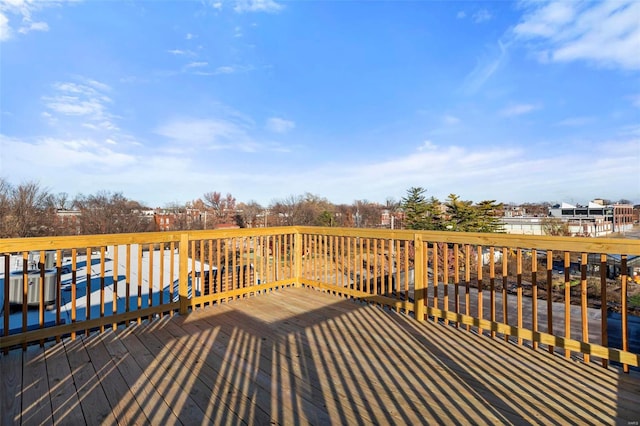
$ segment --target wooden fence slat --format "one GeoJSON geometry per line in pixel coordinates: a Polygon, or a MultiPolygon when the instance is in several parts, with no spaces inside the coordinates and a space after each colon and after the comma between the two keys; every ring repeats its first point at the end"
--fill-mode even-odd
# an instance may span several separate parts
{"type": "MultiPolygon", "coordinates": [[[[600,280],[601,312],[601,344],[604,346],[608,346],[608,338],[607,315],[607,279],[606,275],[607,261],[607,255],[603,252],[600,256],[600,280]]],[[[608,359],[604,358],[602,360],[602,365],[604,368],[608,368],[608,359]]]]}
{"type": "MultiPolygon", "coordinates": [[[[537,262],[538,264],[537,255],[537,250],[533,249],[531,252],[531,260],[532,264],[531,266],[532,294],[531,298],[532,306],[532,331],[537,333],[538,329],[538,295],[537,272],[537,262]]],[[[534,349],[538,349],[538,342],[534,341],[533,346],[534,349]]]]}
{"type": "MultiPolygon", "coordinates": [[[[564,336],[567,340],[571,338],[570,308],[571,296],[570,267],[570,252],[565,250],[564,255],[564,304],[565,308],[564,317],[565,330],[564,336]]],[[[570,358],[572,352],[568,349],[565,349],[565,357],[570,358]]]]}
{"type": "MultiPolygon", "coordinates": [[[[624,253],[621,257],[621,276],[620,274],[621,282],[621,318],[622,350],[626,352],[629,350],[629,341],[628,318],[628,276],[627,255],[624,253]]],[[[628,374],[629,371],[629,365],[625,362],[623,365],[623,371],[628,374]]]]}
{"type": "MultiPolygon", "coordinates": [[[[477,308],[477,317],[484,320],[483,301],[484,300],[483,293],[483,262],[484,264],[483,255],[483,246],[479,245],[476,247],[477,259],[477,291],[478,295],[477,308]]],[[[478,329],[478,334],[482,335],[484,330],[480,327],[478,329]]]]}
{"type": "MultiPolygon", "coordinates": [[[[516,251],[516,271],[517,293],[517,324],[518,328],[523,328],[523,299],[522,276],[522,249],[518,248],[516,251]]],[[[524,340],[520,337],[518,337],[518,344],[522,345],[524,340]]]]}
{"type": "MultiPolygon", "coordinates": [[[[106,250],[105,246],[101,246],[100,249],[100,314],[100,318],[104,318],[105,314],[105,268],[106,250]]],[[[105,328],[103,323],[100,327],[100,332],[103,333],[105,328]]]]}
{"type": "MultiPolygon", "coordinates": [[[[495,256],[494,247],[490,245],[489,250],[489,267],[490,301],[490,320],[495,323],[496,320],[496,312],[495,283],[495,256]]],[[[495,339],[496,333],[493,329],[491,332],[491,337],[495,339]]]]}
{"type": "MultiPolygon", "coordinates": [[[[503,247],[502,252],[502,260],[503,258],[502,267],[502,298],[503,324],[509,324],[508,317],[508,251],[507,247],[503,247]]],[[[505,334],[504,337],[505,341],[509,341],[509,335],[505,334]]]]}
{"type": "MultiPolygon", "coordinates": [[[[546,283],[547,295],[546,299],[547,303],[547,333],[554,335],[553,334],[553,310],[552,306],[553,292],[552,282],[553,266],[553,250],[547,250],[546,255],[547,272],[546,279],[546,283]]],[[[554,347],[550,345],[547,350],[551,353],[554,353],[554,347]]]]}
{"type": "MultiPolygon", "coordinates": [[[[581,257],[581,278],[580,282],[581,288],[581,321],[582,337],[582,341],[589,342],[588,322],[587,303],[587,253],[582,252],[581,257]]],[[[583,358],[585,363],[590,363],[590,358],[589,354],[584,354],[583,358]]]]}

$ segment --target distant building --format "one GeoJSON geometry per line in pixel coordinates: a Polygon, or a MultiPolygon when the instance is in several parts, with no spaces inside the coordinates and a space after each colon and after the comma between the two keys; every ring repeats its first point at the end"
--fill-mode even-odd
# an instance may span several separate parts
{"type": "Polygon", "coordinates": [[[158,230],[165,231],[189,228],[192,224],[199,221],[203,221],[203,215],[204,217],[204,222],[206,225],[206,213],[204,214],[197,209],[170,210],[156,209],[153,214],[155,224],[158,230]]]}
{"type": "MultiPolygon", "coordinates": [[[[573,236],[600,237],[617,232],[624,232],[632,229],[634,221],[634,206],[624,204],[604,205],[603,200],[598,199],[591,202],[586,206],[575,205],[564,203],[551,207],[547,217],[559,219],[566,224],[569,234],[573,236]]],[[[504,231],[511,234],[530,235],[545,235],[545,218],[527,215],[523,209],[512,206],[504,211],[505,217],[501,218],[504,231]]]]}
{"type": "Polygon", "coordinates": [[[80,210],[76,210],[58,209],[56,212],[56,225],[61,228],[68,229],[73,234],[80,234],[80,222],[81,212],[80,210]]]}
{"type": "Polygon", "coordinates": [[[504,231],[509,234],[526,235],[545,235],[543,227],[542,218],[536,217],[504,217],[500,219],[504,231]]]}
{"type": "Polygon", "coordinates": [[[568,222],[571,227],[578,228],[579,232],[575,235],[596,236],[603,234],[617,232],[624,232],[632,229],[633,225],[633,206],[627,204],[601,205],[602,200],[596,200],[591,202],[587,206],[573,205],[564,202],[561,205],[552,207],[549,212],[551,217],[556,217],[568,222]]]}

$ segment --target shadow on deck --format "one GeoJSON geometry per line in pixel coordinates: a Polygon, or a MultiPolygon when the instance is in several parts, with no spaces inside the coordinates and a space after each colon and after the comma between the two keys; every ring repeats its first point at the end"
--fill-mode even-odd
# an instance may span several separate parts
{"type": "Polygon", "coordinates": [[[430,322],[419,323],[406,316],[371,305],[339,298],[308,288],[286,288],[261,297],[252,297],[196,311],[186,316],[167,317],[141,325],[52,345],[12,351],[0,359],[2,424],[78,423],[97,424],[227,424],[422,424],[449,423],[636,424],[640,419],[640,377],[581,363],[485,337],[430,322]]]}

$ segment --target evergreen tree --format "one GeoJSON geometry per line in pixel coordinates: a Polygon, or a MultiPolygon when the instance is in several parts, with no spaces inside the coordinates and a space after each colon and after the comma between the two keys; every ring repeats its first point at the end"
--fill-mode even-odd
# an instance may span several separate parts
{"type": "Polygon", "coordinates": [[[426,189],[419,187],[412,187],[407,190],[407,195],[401,199],[401,204],[405,214],[405,226],[407,229],[418,230],[424,230],[428,224],[427,220],[428,210],[427,202],[424,194],[426,189]]]}
{"type": "Polygon", "coordinates": [[[450,194],[443,205],[437,198],[433,197],[427,200],[423,194],[427,191],[420,187],[412,187],[407,192],[407,196],[403,198],[401,202],[405,215],[405,228],[416,230],[447,230],[459,232],[501,232],[502,228],[498,213],[503,205],[493,200],[486,200],[474,205],[472,201],[462,200],[457,194],[450,194]]]}
{"type": "Polygon", "coordinates": [[[441,202],[436,198],[432,196],[427,203],[426,227],[422,229],[429,230],[445,230],[445,225],[443,219],[443,206],[441,202]]]}
{"type": "Polygon", "coordinates": [[[402,198],[401,202],[402,208],[405,213],[405,228],[416,230],[439,230],[443,229],[441,215],[441,203],[437,198],[431,197],[428,201],[425,197],[426,188],[418,187],[411,187],[407,192],[407,196],[402,198]]]}
{"type": "Polygon", "coordinates": [[[461,200],[459,196],[455,194],[450,194],[445,204],[447,208],[447,218],[444,222],[444,228],[447,230],[462,232],[468,232],[473,230],[474,226],[478,220],[478,210],[473,206],[471,201],[461,200]]]}
{"type": "Polygon", "coordinates": [[[477,220],[474,232],[503,232],[503,227],[499,217],[499,210],[502,209],[502,203],[496,203],[496,200],[483,200],[475,206],[477,212],[476,216],[477,220]]]}

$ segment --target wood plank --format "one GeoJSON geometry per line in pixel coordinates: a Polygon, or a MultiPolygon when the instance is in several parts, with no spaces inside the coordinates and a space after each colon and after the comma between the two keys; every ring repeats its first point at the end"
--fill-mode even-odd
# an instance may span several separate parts
{"type": "Polygon", "coordinates": [[[24,424],[36,424],[40,425],[53,424],[53,422],[49,392],[49,385],[47,379],[47,370],[44,352],[44,348],[34,346],[30,346],[23,352],[22,387],[23,391],[22,398],[22,411],[21,422],[24,424]]]}
{"type": "Polygon", "coordinates": [[[19,424],[21,416],[22,396],[22,351],[14,350],[2,356],[0,364],[0,394],[1,398],[0,405],[0,424],[4,425],[19,424]]]}
{"type": "Polygon", "coordinates": [[[162,352],[163,347],[156,347],[151,350],[144,345],[134,333],[124,333],[120,336],[120,340],[143,370],[143,376],[137,378],[151,384],[162,397],[175,416],[184,424],[200,424],[204,422],[210,422],[210,420],[187,393],[182,389],[183,382],[183,370],[180,365],[170,364],[164,361],[169,351],[162,352]]]}
{"type": "Polygon", "coordinates": [[[135,397],[127,385],[126,381],[118,369],[116,364],[105,347],[104,340],[104,334],[99,335],[95,335],[88,339],[83,340],[85,350],[89,356],[93,365],[97,366],[96,377],[104,391],[110,407],[113,414],[118,423],[123,425],[146,424],[150,422],[145,413],[136,401],[135,397]]]}
{"type": "Polygon", "coordinates": [[[96,369],[101,366],[94,366],[91,359],[85,349],[83,341],[87,337],[82,337],[74,341],[65,341],[64,343],[70,368],[77,391],[84,416],[87,424],[116,424],[117,422],[109,405],[104,403],[107,399],[105,393],[100,383],[96,378],[96,369]]]}
{"type": "MultiPolygon", "coordinates": [[[[210,410],[216,399],[210,384],[206,382],[201,375],[202,359],[206,354],[203,348],[199,348],[187,358],[183,357],[189,353],[189,345],[185,345],[172,336],[164,328],[168,324],[164,323],[156,326],[152,332],[147,332],[142,326],[135,331],[136,336],[155,358],[161,358],[166,369],[176,383],[180,384],[183,393],[187,394],[200,409],[202,413],[201,422],[208,422],[217,423],[219,419],[212,418],[210,410]]],[[[240,422],[241,418],[234,416],[233,422],[240,422]]],[[[192,344],[196,339],[191,339],[192,344]]]]}
{"type": "Polygon", "coordinates": [[[234,374],[229,378],[224,374],[227,367],[227,372],[232,371],[225,364],[223,359],[217,358],[215,354],[210,351],[210,345],[214,345],[216,338],[215,332],[209,333],[204,342],[199,342],[198,336],[187,332],[172,322],[155,328],[151,333],[140,330],[139,338],[147,340],[151,345],[156,345],[160,341],[172,343],[171,357],[164,358],[167,363],[173,365],[184,365],[188,371],[195,385],[189,388],[189,393],[214,424],[227,423],[237,424],[244,421],[250,424],[267,424],[271,421],[269,415],[253,401],[257,396],[240,388],[232,388],[233,378],[238,376],[234,374]],[[251,406],[241,417],[236,411],[239,411],[229,399],[229,394],[251,406]]]}
{"type": "Polygon", "coordinates": [[[71,425],[85,424],[84,417],[77,394],[77,390],[73,378],[67,357],[64,344],[60,343],[46,350],[47,375],[48,379],[52,410],[54,424],[71,425]]]}
{"type": "Polygon", "coordinates": [[[121,331],[117,333],[105,333],[102,337],[106,350],[110,355],[134,397],[137,404],[141,407],[142,413],[148,417],[152,425],[167,425],[182,424],[178,418],[165,401],[154,386],[147,380],[144,371],[146,366],[141,367],[130,351],[125,347],[119,337],[127,332],[121,331]]]}

